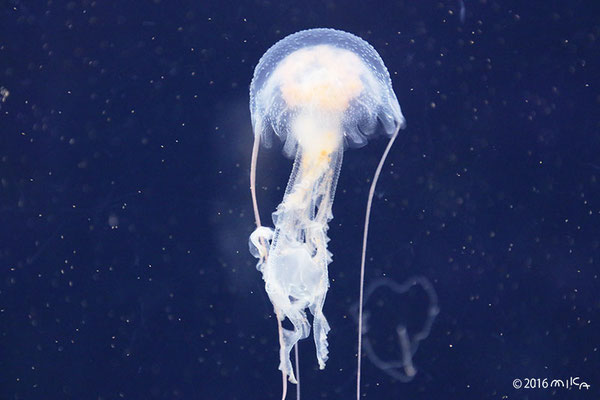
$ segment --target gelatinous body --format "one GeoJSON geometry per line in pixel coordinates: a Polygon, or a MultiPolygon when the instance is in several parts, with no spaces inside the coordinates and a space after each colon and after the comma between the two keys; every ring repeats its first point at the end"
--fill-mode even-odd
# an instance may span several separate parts
{"type": "MultiPolygon", "coordinates": [[[[256,67],[250,90],[250,104],[255,141],[251,169],[251,183],[257,228],[250,237],[251,252],[259,259],[257,267],[262,273],[266,290],[277,314],[280,334],[280,370],[294,383],[295,379],[290,360],[290,350],[300,340],[309,336],[311,327],[305,309],[313,315],[313,332],[319,366],[324,369],[328,354],[327,334],[330,328],[323,313],[323,306],[329,285],[327,265],[333,260],[327,248],[328,222],[333,218],[332,207],[337,181],[345,148],[363,146],[371,136],[381,133],[392,138],[385,154],[405,121],[392,88],[389,74],[377,52],[366,42],[354,35],[331,29],[313,29],[290,35],[270,48],[261,59],[256,67]],[[284,154],[295,161],[283,199],[272,216],[274,229],[263,227],[260,222],[255,190],[256,161],[260,142],[269,148],[275,135],[282,141],[284,154]],[[293,330],[283,329],[281,323],[286,317],[293,325],[293,330]]],[[[383,163],[383,158],[377,170],[377,176],[383,163]]]]}
{"type": "MultiPolygon", "coordinates": [[[[392,300],[387,297],[387,302],[371,300],[374,293],[381,289],[386,289],[396,296],[406,294],[413,288],[421,288],[427,298],[427,313],[421,326],[418,330],[409,333],[408,327],[401,322],[396,325],[396,332],[400,358],[395,360],[396,355],[391,353],[380,355],[375,351],[369,338],[369,312],[365,312],[361,317],[362,327],[361,336],[365,336],[363,345],[366,355],[375,366],[393,378],[403,382],[408,382],[413,379],[417,371],[413,363],[413,358],[419,347],[420,342],[429,336],[434,321],[439,312],[437,293],[430,282],[425,277],[415,276],[400,284],[388,278],[380,278],[372,282],[367,288],[362,305],[368,310],[370,299],[372,303],[371,307],[381,307],[386,304],[385,317],[390,318],[389,310],[395,307],[392,300]]],[[[358,302],[349,310],[358,324],[359,318],[359,306],[358,302]]]]}

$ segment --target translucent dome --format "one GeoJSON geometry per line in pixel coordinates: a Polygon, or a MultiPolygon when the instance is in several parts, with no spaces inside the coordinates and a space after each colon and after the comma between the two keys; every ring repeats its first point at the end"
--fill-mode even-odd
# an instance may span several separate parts
{"type": "Polygon", "coordinates": [[[311,29],[292,34],[273,45],[263,56],[256,67],[250,89],[250,106],[254,132],[265,146],[270,147],[273,142],[273,134],[277,135],[284,143],[284,154],[293,158],[297,151],[300,133],[307,129],[297,129],[299,116],[307,115],[320,126],[328,126],[338,135],[346,147],[361,147],[367,143],[368,138],[380,133],[390,137],[406,123],[393,89],[388,71],[376,50],[364,40],[352,34],[332,29],[311,29]]]}

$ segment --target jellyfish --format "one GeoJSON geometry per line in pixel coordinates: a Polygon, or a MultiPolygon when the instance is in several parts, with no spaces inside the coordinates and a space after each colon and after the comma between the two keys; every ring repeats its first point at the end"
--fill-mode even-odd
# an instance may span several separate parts
{"type": "MultiPolygon", "coordinates": [[[[379,369],[398,381],[409,382],[415,377],[417,370],[413,362],[413,358],[419,347],[420,342],[429,336],[434,321],[439,312],[437,293],[428,279],[423,276],[414,276],[400,284],[388,278],[380,278],[372,282],[365,291],[363,302],[354,304],[350,310],[356,322],[361,325],[362,331],[360,335],[364,337],[363,345],[367,358],[379,369]],[[384,360],[375,350],[368,335],[370,313],[365,310],[359,318],[359,309],[366,306],[377,291],[384,288],[395,296],[406,294],[413,288],[420,287],[427,297],[426,315],[420,328],[410,334],[407,325],[400,323],[396,325],[395,330],[399,352],[401,356],[399,360],[390,360],[390,353],[384,360]]],[[[376,307],[380,308],[379,302],[374,302],[376,307]]]]}
{"type": "Polygon", "coordinates": [[[249,240],[251,253],[258,259],[257,268],[262,274],[266,290],[277,318],[279,343],[279,368],[282,372],[283,388],[282,399],[286,396],[287,382],[297,383],[290,357],[291,349],[310,335],[311,327],[306,310],[312,314],[312,327],[317,359],[320,369],[324,369],[328,356],[327,336],[330,327],[322,310],[329,286],[328,269],[332,256],[328,249],[328,223],[333,219],[332,208],[335,191],[345,149],[363,147],[369,139],[381,134],[388,137],[389,141],[376,168],[367,198],[360,267],[357,396],[360,390],[362,312],[366,251],[371,205],[376,184],[389,151],[405,121],[393,89],[389,73],[377,51],[364,40],[350,33],[332,29],[309,29],[290,35],[273,45],[262,57],[256,67],[250,88],[250,107],[254,138],[252,154],[250,184],[256,227],[249,240]],[[282,201],[272,214],[273,228],[262,226],[256,195],[256,174],[259,146],[271,147],[276,137],[282,142],[283,155],[294,160],[290,177],[282,201]],[[288,319],[294,329],[283,329],[282,321],[288,319]]]}

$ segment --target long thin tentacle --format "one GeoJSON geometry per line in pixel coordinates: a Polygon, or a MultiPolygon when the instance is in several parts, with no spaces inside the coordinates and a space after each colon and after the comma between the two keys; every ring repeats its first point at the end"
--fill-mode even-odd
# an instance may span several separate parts
{"type": "Polygon", "coordinates": [[[362,351],[362,323],[364,288],[366,253],[369,225],[372,202],[377,182],[388,154],[399,132],[400,126],[398,127],[393,135],[390,139],[382,155],[373,177],[368,196],[365,218],[362,247],[360,273],[359,307],[358,318],[358,338],[357,353],[358,351],[357,366],[356,399],[360,400],[361,365],[362,351]]]}
{"type": "Polygon", "coordinates": [[[297,384],[296,385],[296,400],[300,400],[300,378],[299,361],[299,357],[298,344],[297,342],[294,346],[295,352],[295,370],[297,384]]]}
{"type": "Polygon", "coordinates": [[[250,188],[253,205],[254,215],[256,223],[257,228],[261,227],[261,223],[256,193],[256,174],[258,154],[260,142],[260,135],[255,135],[253,147],[251,160],[250,181],[250,188]]]}
{"type": "MultiPolygon", "coordinates": [[[[258,154],[260,142],[260,135],[255,134],[251,160],[250,183],[250,188],[256,225],[257,228],[262,227],[261,222],[256,193],[256,174],[258,154]]],[[[275,308],[275,312],[278,326],[278,333],[280,348],[283,348],[283,328],[279,310],[275,308]]],[[[287,378],[288,373],[283,366],[282,373],[282,400],[285,400],[287,393],[287,378]]],[[[267,245],[261,237],[259,243],[263,246],[263,250],[262,254],[265,254],[265,263],[268,256],[267,245]]]]}

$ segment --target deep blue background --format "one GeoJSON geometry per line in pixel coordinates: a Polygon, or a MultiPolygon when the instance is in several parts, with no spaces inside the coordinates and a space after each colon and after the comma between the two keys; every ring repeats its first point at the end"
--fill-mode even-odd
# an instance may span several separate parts
{"type": "MultiPolygon", "coordinates": [[[[6,1],[2,2],[0,34],[0,86],[9,91],[0,108],[0,399],[278,399],[280,395],[276,326],[263,284],[246,244],[253,227],[248,178],[252,136],[248,106],[248,86],[258,59],[274,42],[302,28],[331,27],[353,32],[370,42],[382,55],[408,123],[388,159],[374,203],[366,283],[384,275],[401,282],[413,275],[427,276],[438,292],[441,312],[414,360],[420,372],[411,384],[396,382],[365,361],[362,393],[369,399],[594,399],[600,392],[600,9],[595,1],[465,1],[465,19],[459,18],[460,1],[326,2],[264,1],[232,3],[212,1],[6,1]],[[564,378],[579,376],[593,386],[590,391],[512,389],[513,378],[564,378]]],[[[329,232],[334,261],[330,266],[331,286],[324,310],[331,324],[330,359],[325,371],[317,371],[312,340],[301,344],[303,398],[350,399],[354,394],[356,328],[348,310],[357,299],[361,230],[368,183],[386,141],[377,139],[364,148],[346,152],[329,232]]],[[[391,320],[418,327],[425,296],[416,290],[382,307],[368,334],[384,348],[395,348],[391,320]]],[[[291,164],[277,149],[261,153],[258,178],[261,209],[265,220],[281,198],[291,164]]]]}

